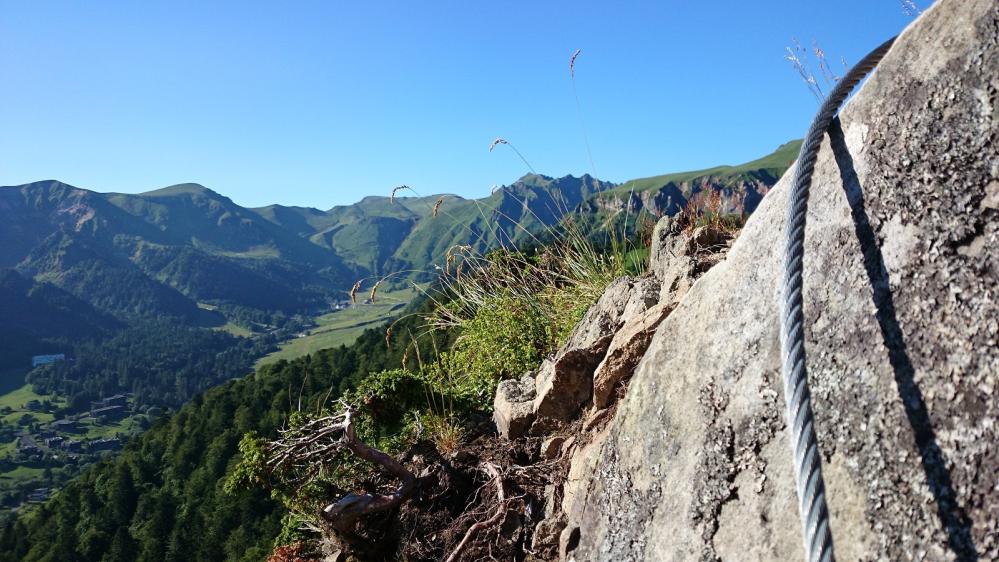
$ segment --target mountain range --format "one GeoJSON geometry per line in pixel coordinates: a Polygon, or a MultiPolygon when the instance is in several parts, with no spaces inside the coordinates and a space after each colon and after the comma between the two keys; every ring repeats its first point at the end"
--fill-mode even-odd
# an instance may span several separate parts
{"type": "MultiPolygon", "coordinates": [[[[626,210],[671,215],[714,192],[720,194],[726,212],[750,212],[795,158],[800,143],[793,140],[765,157],[745,164],[645,178],[617,184],[587,176],[554,178],[532,173],[477,200],[451,195],[416,196],[405,189],[393,196],[369,196],[356,203],[325,210],[277,205],[245,209],[219,193],[198,184],[182,184],[140,194],[100,193],[51,180],[0,188],[0,269],[14,270],[3,277],[3,298],[20,302],[3,308],[70,324],[78,317],[106,329],[137,318],[172,318],[192,326],[204,321],[208,308],[231,318],[263,312],[289,314],[321,310],[330,299],[344,299],[354,280],[396,274],[401,278],[430,277],[433,267],[454,244],[469,244],[482,251],[501,243],[518,245],[574,211],[609,217],[626,210]]],[[[38,332],[20,329],[24,338],[38,332]]]]}

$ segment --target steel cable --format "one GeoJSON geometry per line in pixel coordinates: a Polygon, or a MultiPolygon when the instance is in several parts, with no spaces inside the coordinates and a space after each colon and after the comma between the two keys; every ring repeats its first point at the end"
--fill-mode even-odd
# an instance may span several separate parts
{"type": "Polygon", "coordinates": [[[819,149],[824,136],[841,105],[854,88],[879,62],[895,41],[893,37],[867,55],[840,80],[825,100],[813,121],[799,153],[791,188],[787,218],[785,265],[782,289],[781,340],[783,381],[787,424],[790,429],[796,484],[806,557],[809,562],[831,562],[835,559],[824,485],[806,371],[803,302],[803,258],[808,195],[819,149]]]}

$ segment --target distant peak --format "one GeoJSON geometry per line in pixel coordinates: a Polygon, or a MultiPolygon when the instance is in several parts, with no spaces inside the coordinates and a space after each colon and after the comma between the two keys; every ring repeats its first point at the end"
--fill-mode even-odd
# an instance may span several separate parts
{"type": "Polygon", "coordinates": [[[7,187],[34,189],[69,189],[76,190],[81,189],[74,186],[58,180],[52,179],[47,179],[43,180],[40,180],[16,186],[9,186],[7,187]]]}
{"type": "Polygon", "coordinates": [[[549,182],[553,180],[553,177],[535,173],[534,172],[526,174],[517,180],[517,183],[526,183],[530,184],[542,182],[549,182]]]}
{"type": "Polygon", "coordinates": [[[182,183],[142,193],[140,195],[145,196],[160,197],[164,197],[189,194],[192,195],[206,195],[214,197],[222,197],[220,194],[200,184],[194,183],[182,183]]]}

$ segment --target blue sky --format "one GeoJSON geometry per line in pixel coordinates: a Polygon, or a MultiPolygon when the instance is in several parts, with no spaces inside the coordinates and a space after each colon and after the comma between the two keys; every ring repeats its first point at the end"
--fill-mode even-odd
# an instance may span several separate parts
{"type": "Polygon", "coordinates": [[[199,182],[249,207],[275,202],[329,208],[406,183],[424,194],[446,192],[483,197],[493,184],[510,183],[528,170],[508,147],[486,150],[496,135],[512,141],[538,172],[554,176],[591,172],[567,67],[570,54],[579,47],[575,83],[597,176],[614,181],[753,159],[804,133],[818,103],[782,55],[794,36],[809,48],[815,40],[832,60],[852,62],[912,21],[897,0],[706,2],[548,2],[544,1],[276,2],[12,2],[0,0],[0,185],[52,178],[97,191],[140,192],[182,182],[199,182]]]}

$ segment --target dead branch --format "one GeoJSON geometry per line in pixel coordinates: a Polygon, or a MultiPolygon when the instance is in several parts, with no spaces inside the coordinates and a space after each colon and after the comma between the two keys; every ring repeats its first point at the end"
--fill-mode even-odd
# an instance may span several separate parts
{"type": "Polygon", "coordinates": [[[487,520],[476,523],[469,528],[461,541],[448,557],[446,562],[453,562],[456,560],[475,534],[484,529],[499,524],[506,512],[506,501],[503,482],[501,475],[497,466],[491,463],[484,463],[483,469],[491,478],[496,484],[497,491],[498,505],[494,514],[487,520]]]}
{"type": "Polygon", "coordinates": [[[391,493],[351,493],[324,508],[321,515],[336,530],[342,532],[350,531],[361,516],[393,508],[409,497],[415,487],[416,480],[414,475],[393,457],[364,443],[357,437],[353,419],[354,408],[342,402],[343,411],[336,415],[313,419],[298,427],[281,431],[281,438],[268,444],[268,459],[266,464],[272,471],[288,469],[303,469],[308,473],[316,473],[324,463],[332,462],[340,451],[346,450],[360,458],[380,466],[400,481],[400,485],[391,493]]]}

